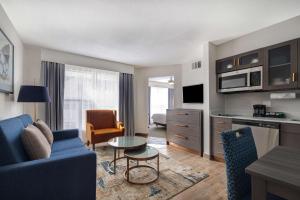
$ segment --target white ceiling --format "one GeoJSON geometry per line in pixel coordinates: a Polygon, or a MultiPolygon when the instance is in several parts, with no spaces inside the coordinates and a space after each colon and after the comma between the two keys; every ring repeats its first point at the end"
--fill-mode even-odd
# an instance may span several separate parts
{"type": "Polygon", "coordinates": [[[216,44],[282,21],[300,15],[300,0],[0,0],[2,5],[24,42],[27,43],[69,52],[136,65],[148,66],[178,64],[193,60],[201,57],[201,44],[206,41],[214,41],[216,44]]]}

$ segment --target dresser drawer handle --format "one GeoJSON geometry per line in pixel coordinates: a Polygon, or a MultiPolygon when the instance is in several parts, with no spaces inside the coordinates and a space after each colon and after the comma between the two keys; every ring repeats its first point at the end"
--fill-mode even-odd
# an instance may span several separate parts
{"type": "Polygon", "coordinates": [[[176,124],[175,126],[179,127],[183,127],[188,128],[188,125],[176,124]]]}
{"type": "Polygon", "coordinates": [[[225,122],[216,122],[216,124],[225,124],[225,122]]]}
{"type": "Polygon", "coordinates": [[[176,113],[176,115],[190,115],[187,113],[176,113]]]}
{"type": "Polygon", "coordinates": [[[218,144],[225,144],[222,142],[218,142],[218,144]]]}
{"type": "Polygon", "coordinates": [[[175,134],[175,137],[183,139],[188,140],[188,137],[183,136],[178,134],[175,134]]]}

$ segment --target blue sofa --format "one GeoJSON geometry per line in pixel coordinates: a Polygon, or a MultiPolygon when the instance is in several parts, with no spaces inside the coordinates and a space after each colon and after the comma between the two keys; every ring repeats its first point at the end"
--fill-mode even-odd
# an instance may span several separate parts
{"type": "Polygon", "coordinates": [[[23,115],[0,121],[0,199],[3,200],[96,200],[96,154],[86,148],[78,136],[78,129],[58,131],[53,132],[54,137],[54,141],[50,158],[30,161],[23,148],[22,142],[20,137],[25,127],[33,122],[29,115],[23,115]]]}

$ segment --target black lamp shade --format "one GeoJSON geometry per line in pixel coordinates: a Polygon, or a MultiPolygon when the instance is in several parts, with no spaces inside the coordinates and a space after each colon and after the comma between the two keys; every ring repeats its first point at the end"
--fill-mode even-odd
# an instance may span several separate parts
{"type": "Polygon", "coordinates": [[[22,86],[21,86],[18,97],[18,102],[49,102],[51,101],[49,96],[48,89],[49,88],[42,86],[38,86],[24,85],[22,86]]]}

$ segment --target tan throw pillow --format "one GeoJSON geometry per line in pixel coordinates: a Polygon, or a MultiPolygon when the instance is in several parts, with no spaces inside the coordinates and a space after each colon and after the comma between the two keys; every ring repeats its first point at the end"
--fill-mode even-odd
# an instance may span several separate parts
{"type": "Polygon", "coordinates": [[[42,120],[38,119],[35,123],[34,121],[34,124],[44,135],[48,141],[51,146],[53,144],[53,140],[54,140],[53,134],[51,130],[46,123],[42,120]]]}
{"type": "Polygon", "coordinates": [[[22,141],[25,149],[31,160],[33,160],[45,158],[49,158],[51,153],[51,147],[47,140],[41,131],[36,127],[30,124],[24,129],[24,131],[21,136],[22,141]]]}

